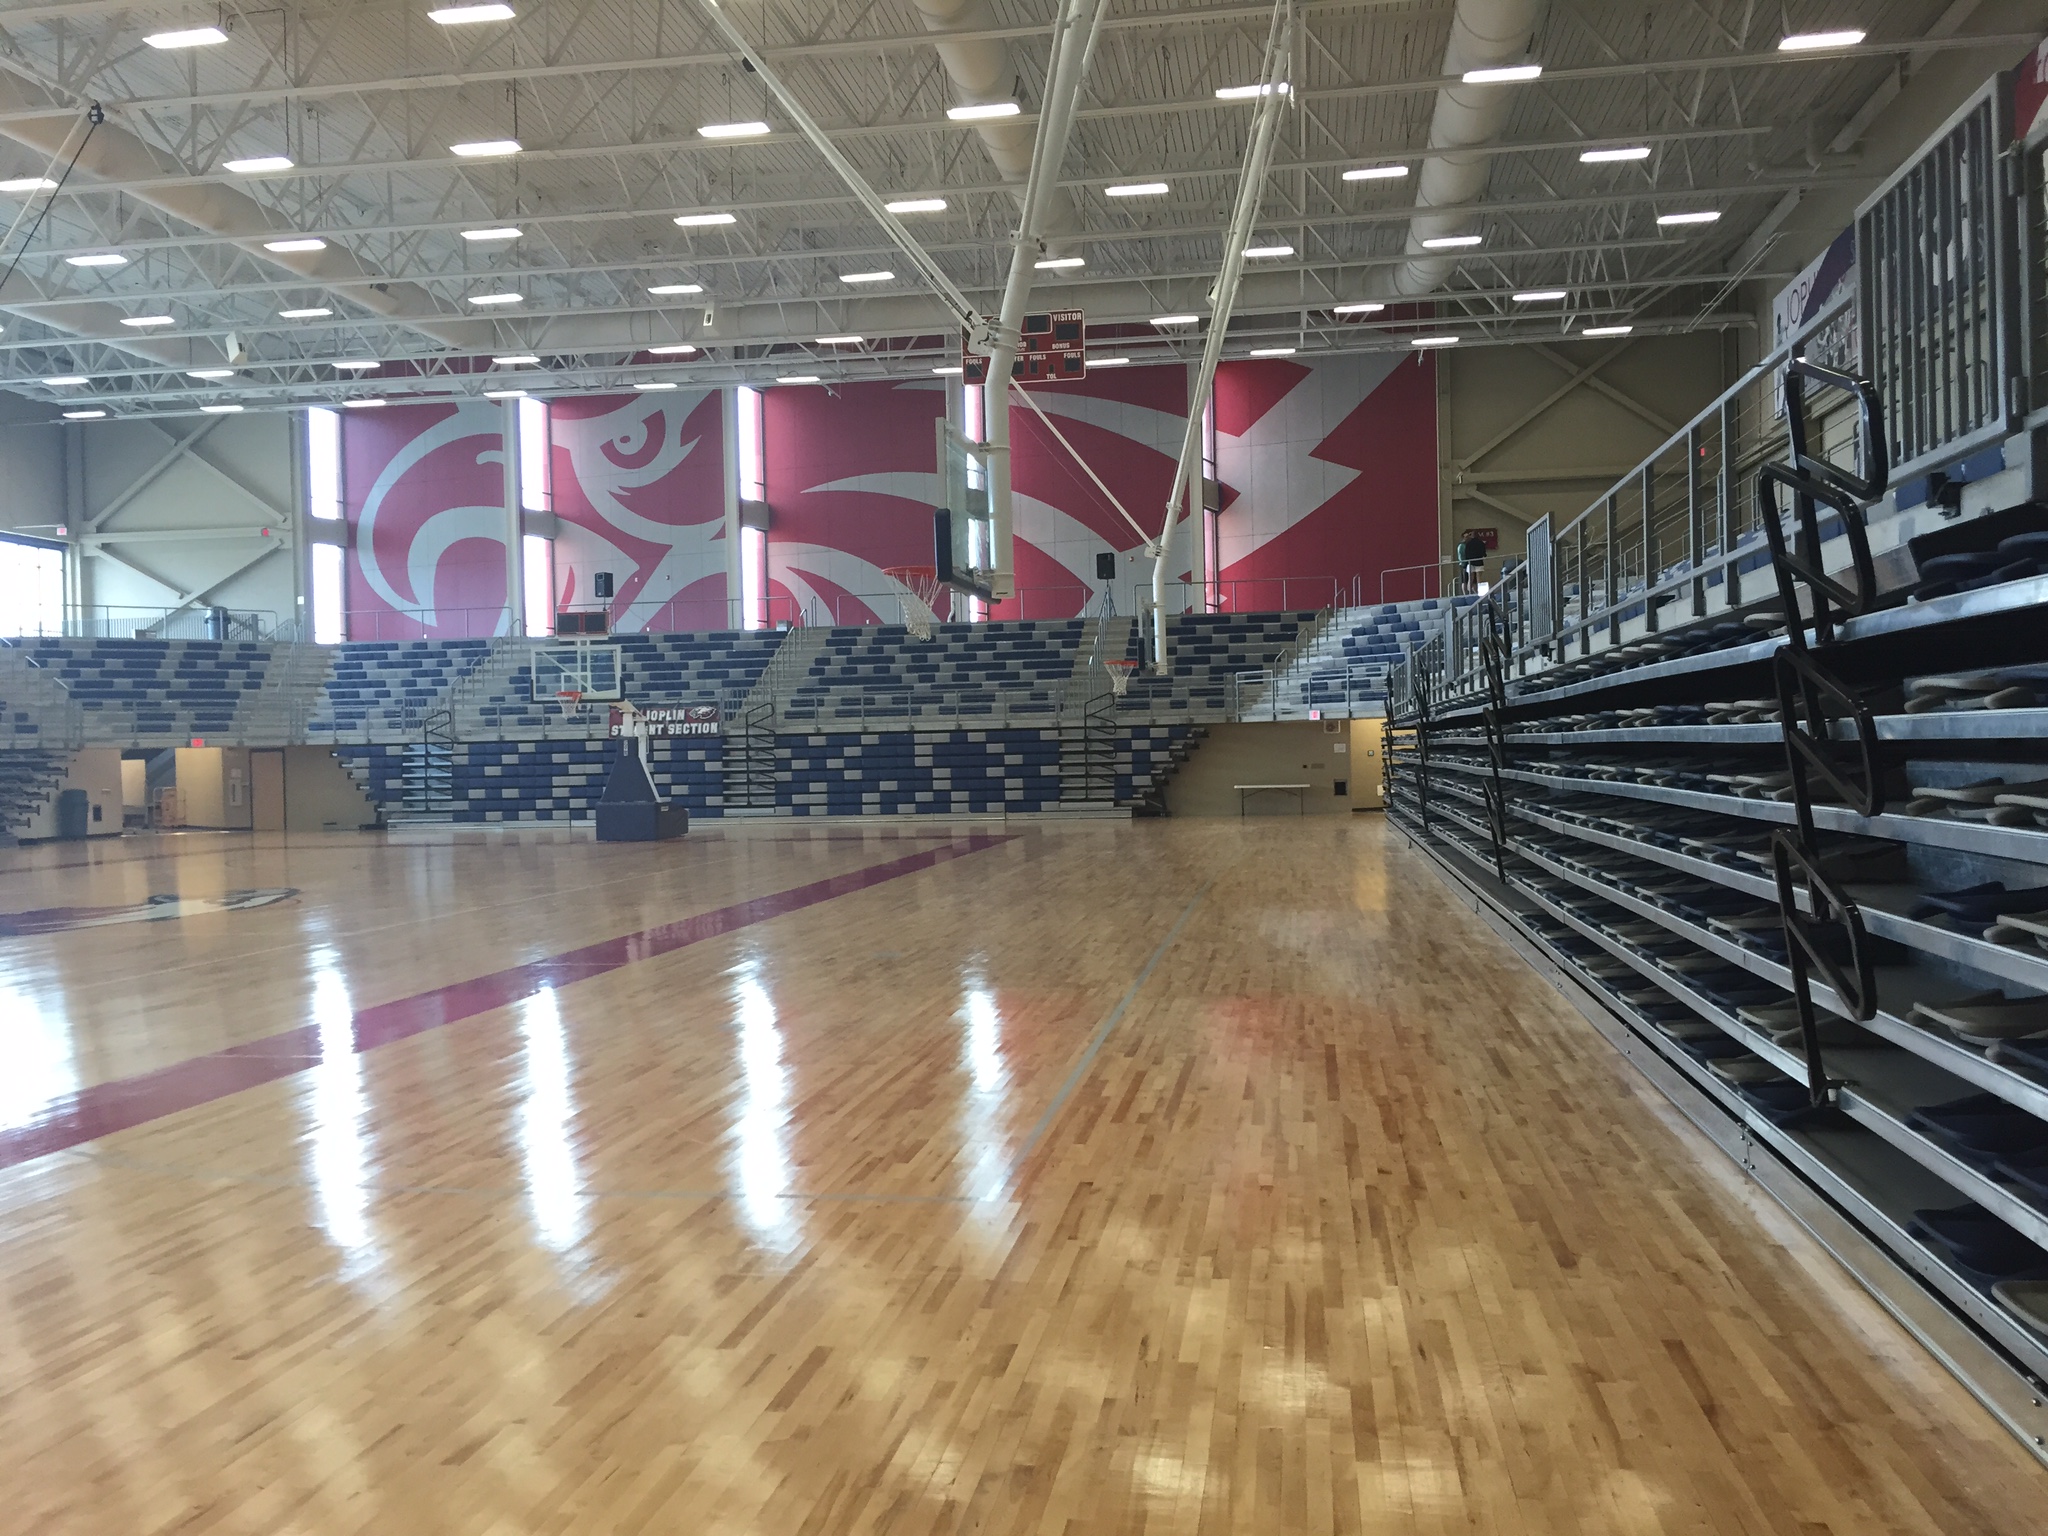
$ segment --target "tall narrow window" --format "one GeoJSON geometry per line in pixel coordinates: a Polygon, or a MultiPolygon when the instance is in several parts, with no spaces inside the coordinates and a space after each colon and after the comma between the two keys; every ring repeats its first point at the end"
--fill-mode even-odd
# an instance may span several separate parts
{"type": "Polygon", "coordinates": [[[55,544],[13,536],[0,536],[0,637],[62,635],[64,614],[64,549],[55,544]]]}
{"type": "MultiPolygon", "coordinates": [[[[763,399],[759,391],[743,385],[736,390],[735,442],[738,491],[742,503],[765,503],[765,491],[763,399]]],[[[767,583],[766,529],[743,525],[740,532],[741,622],[743,629],[758,630],[769,625],[767,583]]]]}
{"type": "MultiPolygon", "coordinates": [[[[340,413],[320,407],[307,412],[307,509],[310,517],[323,522],[339,522],[343,517],[343,488],[340,413]]],[[[309,558],[311,638],[317,644],[340,644],[346,637],[344,548],[340,543],[315,541],[310,544],[309,558]]]]}
{"type": "Polygon", "coordinates": [[[1203,452],[1203,483],[1196,497],[1194,533],[1201,538],[1204,569],[1200,599],[1203,611],[1216,611],[1220,577],[1220,512],[1209,510],[1208,485],[1218,481],[1218,446],[1213,387],[1209,399],[1204,403],[1202,432],[1203,452]]]}
{"type": "MultiPolygon", "coordinates": [[[[552,511],[551,459],[551,426],[548,402],[528,397],[517,401],[520,495],[523,512],[547,513],[552,511]]],[[[528,532],[522,538],[522,569],[525,627],[527,637],[545,637],[555,633],[553,557],[553,538],[528,532]]]]}

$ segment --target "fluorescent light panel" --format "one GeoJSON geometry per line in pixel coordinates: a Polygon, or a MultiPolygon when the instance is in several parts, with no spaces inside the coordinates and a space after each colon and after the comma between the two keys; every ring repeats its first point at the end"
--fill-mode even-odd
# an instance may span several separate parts
{"type": "Polygon", "coordinates": [[[1437,250],[1475,247],[1482,243],[1483,237],[1478,235],[1456,235],[1428,238],[1421,242],[1425,249],[1437,250]]]}
{"type": "Polygon", "coordinates": [[[704,290],[703,285],[694,283],[673,283],[651,286],[646,291],[654,296],[667,296],[701,294],[704,290]]]}
{"type": "Polygon", "coordinates": [[[200,410],[205,413],[212,414],[227,414],[240,413],[245,409],[243,405],[236,403],[214,403],[201,405],[200,410]]]}
{"type": "Polygon", "coordinates": [[[1085,258],[1075,255],[1042,259],[1034,262],[1035,270],[1067,270],[1085,265],[1085,258]]]}
{"type": "Polygon", "coordinates": [[[513,354],[493,357],[491,361],[495,366],[532,366],[540,364],[540,357],[532,354],[513,354]]]}
{"type": "Polygon", "coordinates": [[[1019,104],[1014,101],[997,102],[956,106],[948,109],[946,115],[950,120],[963,122],[987,120],[1017,116],[1021,111],[1019,104]]]}
{"type": "Polygon", "coordinates": [[[340,370],[359,371],[375,370],[381,366],[380,361],[374,360],[353,359],[355,360],[337,360],[331,365],[340,370]]]}
{"type": "Polygon", "coordinates": [[[1275,358],[1295,355],[1297,348],[1290,346],[1255,348],[1251,350],[1249,355],[1254,358],[1275,358]]]}
{"type": "Polygon", "coordinates": [[[678,385],[671,381],[640,381],[634,383],[632,387],[638,391],[664,391],[677,389],[678,385]]]}
{"type": "Polygon", "coordinates": [[[1628,335],[1632,330],[1631,324],[1583,327],[1579,334],[1586,337],[1612,337],[1628,335]]]}
{"type": "Polygon", "coordinates": [[[231,368],[206,368],[187,371],[187,376],[194,379],[205,380],[217,380],[229,378],[235,376],[235,370],[231,368]]]}
{"type": "Polygon", "coordinates": [[[0,181],[0,192],[17,193],[56,189],[57,183],[41,175],[0,181]]]}
{"type": "Polygon", "coordinates": [[[1389,180],[1405,178],[1409,173],[1409,168],[1405,165],[1382,165],[1378,166],[1353,168],[1342,173],[1342,180],[1349,181],[1389,180]]]}
{"type": "Polygon", "coordinates": [[[700,136],[710,139],[734,139],[763,136],[771,132],[770,125],[764,121],[750,120],[744,121],[701,125],[697,131],[700,136]]]}
{"type": "Polygon", "coordinates": [[[891,271],[878,271],[841,274],[839,280],[844,283],[853,284],[869,284],[893,281],[896,275],[891,271]]]}
{"type": "Polygon", "coordinates": [[[819,375],[791,375],[777,378],[776,383],[787,385],[808,385],[820,383],[819,375]]]}
{"type": "Polygon", "coordinates": [[[1583,150],[1579,157],[1580,162],[1589,164],[1631,162],[1645,160],[1652,152],[1650,146],[1626,146],[1583,150]]]}
{"type": "Polygon", "coordinates": [[[65,258],[66,263],[80,268],[114,267],[127,264],[128,258],[118,253],[107,252],[70,256],[65,258]]]}
{"type": "Polygon", "coordinates": [[[223,169],[236,174],[255,174],[293,169],[295,163],[290,157],[283,155],[270,155],[234,159],[223,162],[223,169]]]}
{"type": "Polygon", "coordinates": [[[829,335],[817,337],[817,342],[821,345],[858,345],[863,344],[865,338],[859,335],[829,335]]]}
{"type": "Polygon", "coordinates": [[[510,5],[499,3],[482,3],[439,8],[428,11],[429,19],[443,26],[451,26],[508,21],[516,19],[516,13],[510,5]]]}
{"type": "Polygon", "coordinates": [[[1383,301],[1355,301],[1334,306],[1332,312],[1338,314],[1367,314],[1379,312],[1387,307],[1383,301]]]}
{"type": "Polygon", "coordinates": [[[1455,335],[1431,335],[1411,338],[1410,347],[1424,348],[1457,344],[1462,339],[1455,335]]]}
{"type": "Polygon", "coordinates": [[[1270,94],[1291,95],[1291,85],[1285,80],[1268,85],[1263,83],[1248,85],[1231,86],[1217,89],[1214,93],[1216,99],[1223,100],[1253,99],[1270,94]]]}
{"type": "Polygon", "coordinates": [[[1108,186],[1104,190],[1104,195],[1114,198],[1121,198],[1165,195],[1171,190],[1166,182],[1156,181],[1108,186]]]}
{"type": "Polygon", "coordinates": [[[1711,224],[1721,217],[1719,211],[1691,211],[1660,215],[1656,219],[1657,225],[1667,227],[1711,224]]]}
{"type": "Polygon", "coordinates": [[[501,292],[469,296],[468,303],[477,306],[495,306],[516,304],[524,301],[524,294],[501,292]]]}
{"type": "Polygon", "coordinates": [[[1150,323],[1156,326],[1179,326],[1199,323],[1201,317],[1197,314],[1170,314],[1153,317],[1150,323]]]}
{"type": "Polygon", "coordinates": [[[82,409],[63,412],[63,419],[77,421],[103,419],[107,416],[108,412],[98,409],[82,409]]]}
{"type": "Polygon", "coordinates": [[[123,317],[119,323],[132,328],[148,328],[172,325],[176,323],[174,317],[167,315],[148,315],[137,317],[123,317]]]}
{"type": "Polygon", "coordinates": [[[522,152],[523,145],[513,138],[459,143],[449,146],[451,153],[459,157],[474,158],[515,155],[522,152]]]}
{"type": "Polygon", "coordinates": [[[1537,79],[1542,73],[1542,65],[1526,64],[1465,70],[1461,78],[1466,84],[1511,83],[1537,79]]]}
{"type": "Polygon", "coordinates": [[[726,226],[736,224],[736,216],[729,212],[710,212],[675,216],[673,221],[678,227],[691,228],[726,226]]]}
{"type": "Polygon", "coordinates": [[[1286,244],[1263,246],[1249,246],[1242,252],[1246,259],[1274,259],[1292,256],[1295,252],[1295,247],[1286,244]]]}
{"type": "Polygon", "coordinates": [[[169,50],[223,44],[228,41],[227,34],[218,27],[205,26],[196,28],[173,30],[146,35],[143,40],[150,47],[161,50],[169,50]]]}
{"type": "Polygon", "coordinates": [[[518,227],[502,226],[485,228],[461,230],[461,237],[469,241],[488,241],[511,240],[521,238],[524,231],[518,227]]]}
{"type": "Polygon", "coordinates": [[[278,312],[279,318],[296,319],[304,319],[323,318],[331,316],[333,310],[323,307],[307,307],[283,310],[278,312]]]}
{"type": "Polygon", "coordinates": [[[646,350],[652,355],[664,356],[677,355],[690,355],[699,351],[695,345],[686,343],[667,344],[650,346],[646,350]]]}
{"type": "Polygon", "coordinates": [[[946,210],[949,206],[947,200],[942,197],[901,199],[885,203],[887,211],[898,214],[938,212],[946,210]]]}
{"type": "Polygon", "coordinates": [[[389,403],[384,397],[371,397],[370,398],[350,399],[341,402],[344,408],[372,408],[383,407],[389,403]]]}
{"type": "Polygon", "coordinates": [[[49,387],[68,387],[86,384],[91,381],[87,376],[77,375],[67,375],[45,378],[42,382],[49,387]]]}
{"type": "Polygon", "coordinates": [[[1512,300],[1517,303],[1532,303],[1562,301],[1568,297],[1567,290],[1535,290],[1513,293],[1512,300]]]}
{"type": "Polygon", "coordinates": [[[1806,51],[1850,47],[1861,43],[1867,34],[1861,29],[1843,29],[1811,33],[1786,35],[1778,45],[1780,51],[1806,51]]]}
{"type": "Polygon", "coordinates": [[[485,398],[494,400],[517,399],[527,398],[528,392],[522,389],[505,389],[503,390],[488,390],[484,392],[485,398]]]}
{"type": "Polygon", "coordinates": [[[931,369],[933,374],[944,377],[960,376],[964,375],[964,367],[960,365],[945,365],[943,366],[936,366],[931,369]]]}
{"type": "Polygon", "coordinates": [[[317,237],[293,237],[265,242],[264,249],[276,253],[305,253],[316,252],[327,248],[327,241],[317,237]]]}
{"type": "Polygon", "coordinates": [[[1133,359],[1127,356],[1115,356],[1111,357],[1089,357],[1086,365],[1090,368],[1112,367],[1129,365],[1133,359]]]}

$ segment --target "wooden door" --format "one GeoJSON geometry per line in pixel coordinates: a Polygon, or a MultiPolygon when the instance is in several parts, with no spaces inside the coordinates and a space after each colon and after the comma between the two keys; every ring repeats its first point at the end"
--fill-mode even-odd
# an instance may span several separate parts
{"type": "Polygon", "coordinates": [[[286,826],[286,799],[284,754],[283,750],[253,750],[249,753],[252,829],[258,831],[284,831],[286,826]]]}

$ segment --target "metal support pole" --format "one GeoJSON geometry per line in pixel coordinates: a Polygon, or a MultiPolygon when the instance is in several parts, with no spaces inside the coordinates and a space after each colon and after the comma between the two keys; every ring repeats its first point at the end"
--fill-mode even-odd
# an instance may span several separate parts
{"type": "Polygon", "coordinates": [[[1688,560],[1696,578],[1692,584],[1694,617],[1704,616],[1706,600],[1706,580],[1702,569],[1706,556],[1706,514],[1701,495],[1701,458],[1703,451],[1703,430],[1696,424],[1687,433],[1688,560]]]}
{"type": "Polygon", "coordinates": [[[1717,523],[1719,546],[1724,563],[1725,596],[1729,609],[1741,605],[1741,574],[1734,556],[1736,533],[1734,510],[1736,478],[1736,450],[1737,412],[1734,400],[1723,401],[1719,415],[1720,466],[1717,482],[1717,523]]]}
{"type": "Polygon", "coordinates": [[[1260,78],[1260,95],[1232,219],[1226,234],[1222,265],[1212,294],[1209,327],[1200,371],[1188,405],[1187,420],[1172,487],[1166,502],[1161,533],[1148,553],[1153,557],[1152,587],[1154,668],[1163,673],[1168,665],[1164,618],[1167,552],[1176,517],[1190,481],[1200,466],[1203,413],[1233,311],[1247,245],[1258,213],[1282,108],[1292,96],[1287,74],[1292,52],[1293,12],[1291,0],[1276,0],[1260,78]]]}
{"type": "Polygon", "coordinates": [[[1040,233],[1049,204],[1055,194],[1077,104],[1103,15],[1103,0],[1062,0],[1050,50],[1047,89],[1041,109],[1016,239],[989,355],[989,387],[985,445],[989,458],[989,511],[992,569],[989,582],[998,600],[1014,591],[1014,561],[1010,383],[1036,262],[1043,250],[1040,233]]]}
{"type": "Polygon", "coordinates": [[[1655,633],[1658,628],[1656,606],[1649,593],[1656,579],[1657,555],[1654,518],[1653,464],[1646,464],[1640,474],[1640,493],[1642,524],[1641,541],[1644,599],[1644,625],[1646,633],[1655,633]]]}

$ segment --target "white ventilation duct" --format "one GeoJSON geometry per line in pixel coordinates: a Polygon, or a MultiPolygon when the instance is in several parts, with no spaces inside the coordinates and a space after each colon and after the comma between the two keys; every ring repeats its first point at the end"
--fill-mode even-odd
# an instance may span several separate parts
{"type": "MultiPolygon", "coordinates": [[[[1387,289],[1395,296],[1416,297],[1440,288],[1453,268],[1452,260],[1426,250],[1424,240],[1470,232],[1474,219],[1460,207],[1478,201],[1486,189],[1493,157],[1483,148],[1499,139],[1516,92],[1513,85],[1456,83],[1441,87],[1436,97],[1428,148],[1418,179],[1416,209],[1406,248],[1412,259],[1393,273],[1387,289]]],[[[1458,0],[1444,57],[1443,74],[1456,80],[1468,71],[1523,63],[1543,11],[1543,0],[1458,0]]]]}
{"type": "MultiPolygon", "coordinates": [[[[453,348],[479,349],[493,345],[494,329],[489,322],[439,317],[431,293],[415,284],[386,280],[363,267],[349,251],[333,243],[318,252],[282,253],[264,250],[264,241],[303,232],[283,226],[269,209],[232,187],[184,182],[189,173],[175,159],[110,121],[98,127],[86,143],[72,175],[124,183],[124,193],[317,286],[344,294],[350,301],[453,348]]],[[[0,73],[0,133],[52,159],[67,149],[80,123],[80,112],[54,107],[36,87],[17,78],[0,73]]],[[[80,331],[144,356],[156,356],[113,323],[105,330],[80,331]]],[[[58,328],[70,330],[53,308],[21,306],[23,313],[58,328]]],[[[95,305],[115,317],[121,312],[108,305],[95,305]]]]}
{"type": "MultiPolygon", "coordinates": [[[[1005,40],[973,37],[934,42],[940,61],[955,86],[956,105],[979,105],[1016,99],[1016,70],[1005,40]]],[[[1021,201],[1030,167],[1035,137],[1034,126],[1018,120],[993,119],[974,123],[995,168],[1021,201]]],[[[941,36],[951,31],[995,30],[999,24],[987,0],[913,0],[927,30],[941,36]]],[[[1039,229],[1050,247],[1054,237],[1075,233],[1080,225],[1070,193],[1056,186],[1044,209],[1039,229]]]]}

